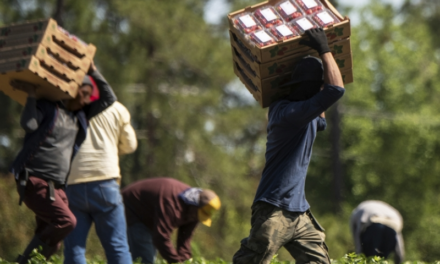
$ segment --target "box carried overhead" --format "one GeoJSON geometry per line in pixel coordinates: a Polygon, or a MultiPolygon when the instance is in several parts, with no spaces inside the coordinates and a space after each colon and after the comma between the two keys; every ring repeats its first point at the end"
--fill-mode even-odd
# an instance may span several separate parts
{"type": "Polygon", "coordinates": [[[71,34],[60,26],[59,27],[54,19],[42,20],[44,21],[29,22],[21,24],[16,24],[0,28],[0,51],[13,47],[27,46],[37,44],[42,44],[48,47],[52,42],[64,48],[69,52],[80,58],[86,57],[93,58],[97,48],[91,44],[87,44],[77,37],[71,34]]]}
{"type": "MultiPolygon", "coordinates": [[[[246,68],[250,69],[252,75],[262,79],[266,78],[286,72],[290,72],[299,60],[304,57],[304,53],[296,53],[289,55],[282,56],[281,58],[276,60],[263,63],[257,63],[247,56],[245,52],[240,52],[243,51],[238,44],[231,42],[232,49],[233,55],[233,60],[246,64],[246,68]]],[[[334,57],[340,57],[345,55],[349,55],[350,64],[351,66],[351,52],[350,39],[344,39],[339,41],[332,43],[329,47],[334,57]]],[[[319,57],[318,53],[315,50],[306,50],[307,54],[312,56],[319,57]]],[[[345,63],[340,65],[340,69],[343,70],[342,68],[347,66],[345,63]]],[[[231,40],[234,38],[231,36],[231,40]]]]}
{"type": "Polygon", "coordinates": [[[8,62],[0,64],[0,72],[8,72],[5,74],[0,74],[0,87],[3,92],[14,100],[21,104],[25,104],[27,96],[27,94],[21,91],[14,89],[9,83],[14,79],[28,82],[37,86],[37,96],[40,98],[44,98],[55,101],[65,99],[70,99],[76,97],[79,84],[71,80],[67,80],[63,78],[58,74],[50,70],[45,66],[42,63],[37,57],[33,56],[26,59],[12,60],[8,62]]]}
{"type": "MultiPolygon", "coordinates": [[[[249,75],[248,71],[242,68],[242,65],[234,61],[234,72],[252,95],[253,95],[254,99],[258,101],[263,108],[270,106],[271,103],[284,97],[287,97],[292,91],[289,87],[281,86],[290,80],[291,76],[291,72],[273,76],[265,79],[254,78],[250,75],[249,75]]],[[[344,83],[353,83],[353,72],[350,64],[346,64],[350,66],[340,70],[344,83]]]]}
{"type": "Polygon", "coordinates": [[[9,84],[11,80],[15,79],[29,82],[38,85],[37,97],[55,100],[70,99],[76,97],[77,91],[93,59],[96,49],[94,45],[86,43],[57,25],[56,21],[52,19],[11,25],[0,28],[0,89],[7,95],[18,102],[24,104],[27,96],[24,92],[13,89],[9,84]]]}
{"type": "Polygon", "coordinates": [[[350,20],[346,17],[341,16],[328,0],[269,0],[228,14],[231,46],[233,57],[234,71],[263,108],[269,106],[274,100],[278,100],[281,96],[273,96],[273,86],[270,93],[268,89],[261,89],[268,86],[262,84],[273,83],[273,79],[279,79],[288,73],[292,72],[295,65],[303,57],[309,55],[318,57],[317,53],[309,47],[298,44],[304,37],[304,33],[307,29],[322,27],[326,34],[331,51],[337,61],[339,67],[345,78],[344,83],[353,82],[352,65],[352,57],[350,41],[351,30],[350,25],[350,20]]]}

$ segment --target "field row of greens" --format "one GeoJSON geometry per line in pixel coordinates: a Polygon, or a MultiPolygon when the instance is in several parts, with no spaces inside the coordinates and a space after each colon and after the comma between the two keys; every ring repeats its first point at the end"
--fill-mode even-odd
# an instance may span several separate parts
{"type": "MultiPolygon", "coordinates": [[[[379,257],[374,257],[366,258],[362,255],[358,255],[351,253],[352,254],[347,254],[343,257],[336,260],[332,260],[332,264],[388,264],[388,261],[383,260],[379,257]]],[[[53,256],[50,261],[46,261],[44,257],[35,250],[34,249],[33,258],[29,262],[29,264],[63,264],[62,259],[58,256],[53,256]]],[[[213,260],[215,261],[206,260],[203,258],[194,258],[183,263],[186,264],[230,264],[230,262],[225,261],[221,259],[213,260]]],[[[274,264],[292,264],[296,262],[284,261],[279,261],[276,255],[271,263],[274,264]]],[[[86,264],[104,264],[107,262],[99,258],[94,260],[89,260],[86,264]]],[[[158,260],[153,264],[167,264],[167,262],[163,260],[158,260]]],[[[11,264],[14,262],[10,262],[0,259],[0,264],[11,264]]],[[[406,264],[415,263],[419,264],[423,264],[425,262],[406,262],[406,264]]],[[[140,262],[136,262],[133,264],[141,264],[140,262]]],[[[439,264],[440,262],[436,262],[434,263],[439,264]]]]}

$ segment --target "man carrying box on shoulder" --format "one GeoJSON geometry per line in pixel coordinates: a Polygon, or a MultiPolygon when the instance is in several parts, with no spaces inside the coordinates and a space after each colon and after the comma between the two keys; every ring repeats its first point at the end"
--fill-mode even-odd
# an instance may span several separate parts
{"type": "Polygon", "coordinates": [[[61,242],[76,226],[76,219],[68,206],[68,201],[64,190],[73,158],[86,137],[86,133],[89,119],[98,114],[114,103],[117,99],[110,86],[92,63],[88,73],[96,82],[100,95],[100,99],[90,103],[90,97],[92,93],[92,88],[90,84],[86,83],[79,87],[77,98],[69,100],[54,102],[43,100],[36,100],[35,95],[36,87],[28,82],[12,81],[11,85],[15,88],[25,92],[29,95],[22,115],[20,123],[26,132],[23,147],[10,168],[16,179],[18,191],[20,195],[20,205],[22,201],[35,213],[37,225],[35,235],[24,252],[16,261],[20,264],[27,263],[33,249],[42,247],[41,254],[48,258],[59,249],[61,242]]]}
{"type": "Polygon", "coordinates": [[[69,207],[77,219],[77,227],[64,239],[64,264],[86,264],[85,254],[87,237],[92,223],[94,223],[97,234],[106,253],[107,263],[112,264],[132,264],[127,238],[124,207],[117,180],[121,179],[119,164],[119,155],[133,153],[137,147],[136,133],[130,123],[130,113],[121,103],[115,102],[105,110],[91,119],[87,133],[87,137],[73,161],[66,191],[69,202],[69,207]]]}
{"type": "Polygon", "coordinates": [[[330,263],[327,247],[324,242],[325,235],[324,230],[318,223],[309,210],[310,207],[305,197],[305,180],[313,145],[317,132],[326,129],[326,123],[323,112],[342,97],[344,93],[343,82],[339,69],[330,51],[325,33],[322,28],[305,31],[310,40],[300,42],[318,51],[322,60],[312,57],[305,57],[296,67],[293,73],[291,81],[287,84],[293,88],[288,98],[274,102],[270,106],[268,115],[266,161],[262,177],[252,207],[252,214],[250,235],[241,241],[241,247],[233,258],[233,264],[268,264],[280,248],[284,246],[295,259],[297,263],[330,263]]]}

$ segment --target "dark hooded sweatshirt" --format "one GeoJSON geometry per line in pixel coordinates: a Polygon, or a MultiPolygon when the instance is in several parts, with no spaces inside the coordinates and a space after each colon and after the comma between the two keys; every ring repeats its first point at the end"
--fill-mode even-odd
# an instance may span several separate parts
{"type": "Polygon", "coordinates": [[[191,258],[191,247],[190,242],[194,231],[198,223],[198,207],[184,203],[182,199],[179,198],[179,194],[191,187],[177,180],[170,178],[152,178],[133,183],[122,190],[122,194],[125,206],[128,227],[136,222],[140,222],[146,225],[152,233],[153,243],[160,253],[162,257],[170,263],[182,262],[191,258]],[[177,249],[174,248],[171,239],[172,231],[178,228],[177,249]]]}
{"type": "Polygon", "coordinates": [[[105,79],[97,70],[89,75],[95,80],[100,93],[100,98],[89,105],[78,111],[74,112],[68,111],[64,106],[62,102],[53,102],[46,100],[35,100],[35,98],[28,98],[25,108],[22,114],[21,123],[26,132],[23,146],[12,165],[10,170],[17,178],[19,173],[25,169],[29,171],[30,175],[38,177],[47,180],[52,180],[57,184],[61,185],[66,183],[71,161],[85,138],[87,133],[88,120],[101,112],[116,101],[116,97],[111,88],[105,79]]]}

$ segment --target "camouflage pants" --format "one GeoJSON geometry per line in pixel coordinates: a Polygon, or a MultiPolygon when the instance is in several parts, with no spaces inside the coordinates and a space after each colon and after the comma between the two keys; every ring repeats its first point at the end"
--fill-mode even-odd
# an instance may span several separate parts
{"type": "Polygon", "coordinates": [[[280,248],[284,246],[295,259],[297,263],[321,263],[330,264],[328,249],[324,241],[325,237],[324,230],[318,223],[309,210],[303,213],[299,212],[290,212],[279,208],[264,202],[257,202],[252,207],[251,231],[249,236],[241,241],[241,247],[235,254],[233,258],[233,264],[268,264],[280,248]]]}

